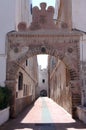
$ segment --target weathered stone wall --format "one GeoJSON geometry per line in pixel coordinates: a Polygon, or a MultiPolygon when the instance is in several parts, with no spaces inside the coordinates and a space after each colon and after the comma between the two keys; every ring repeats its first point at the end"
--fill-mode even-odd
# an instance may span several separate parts
{"type": "Polygon", "coordinates": [[[35,100],[36,96],[36,88],[38,83],[38,79],[37,60],[36,56],[32,57],[27,59],[27,63],[26,64],[26,59],[24,63],[18,65],[19,67],[17,71],[15,79],[15,83],[13,87],[13,84],[9,84],[9,86],[7,83],[8,87],[12,90],[12,101],[10,105],[11,105],[11,117],[15,117],[16,115],[17,114],[23,110],[23,108],[24,108],[28,105],[33,101],[35,100]],[[21,88],[20,90],[18,86],[19,80],[19,73],[22,73],[23,77],[23,83],[21,87],[21,88]],[[19,107],[20,104],[20,109],[19,107]],[[13,104],[15,105],[12,105],[13,104]]]}
{"type": "Polygon", "coordinates": [[[80,41],[80,64],[81,62],[80,66],[81,72],[80,71],[81,75],[80,74],[81,77],[81,86],[82,100],[82,104],[85,108],[86,106],[86,35],[84,34],[80,41]]]}
{"type": "Polygon", "coordinates": [[[16,98],[21,98],[25,96],[29,96],[32,95],[34,101],[35,97],[35,89],[37,85],[37,82],[35,78],[34,80],[34,76],[33,78],[24,68],[19,68],[18,74],[18,76],[20,71],[23,75],[23,85],[21,90],[18,90],[18,78],[17,76],[16,83],[16,98]]]}
{"type": "Polygon", "coordinates": [[[71,29],[72,27],[72,0],[58,0],[60,1],[56,0],[56,6],[55,10],[59,10],[58,11],[58,13],[57,24],[59,28],[67,28],[71,29]],[[60,3],[58,9],[57,9],[57,5],[59,1],[60,3]]]}
{"type": "Polygon", "coordinates": [[[71,95],[70,86],[68,84],[68,79],[66,79],[70,77],[67,77],[67,69],[65,65],[62,61],[58,61],[57,65],[56,66],[53,70],[51,74],[50,75],[50,97],[61,106],[70,113],[72,113],[72,104],[71,95]]]}
{"type": "Polygon", "coordinates": [[[32,96],[26,96],[28,97],[24,97],[17,99],[16,100],[16,115],[17,115],[26,107],[32,103],[32,96]]]}
{"type": "Polygon", "coordinates": [[[38,72],[36,68],[37,68],[37,59],[35,55],[34,57],[32,57],[28,59],[21,65],[20,66],[19,71],[18,69],[17,76],[18,74],[16,81],[16,97],[15,101],[16,99],[16,105],[15,103],[16,109],[16,114],[18,114],[20,112],[33,101],[35,100],[36,96],[37,78],[38,80],[38,72]],[[23,77],[23,85],[20,87],[22,87],[21,90],[19,90],[18,85],[18,81],[19,73],[22,73],[23,77]]]}

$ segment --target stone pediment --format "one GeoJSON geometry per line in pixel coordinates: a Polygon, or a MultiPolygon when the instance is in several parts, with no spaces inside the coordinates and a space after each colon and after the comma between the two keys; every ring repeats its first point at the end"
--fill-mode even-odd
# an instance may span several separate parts
{"type": "Polygon", "coordinates": [[[19,23],[18,27],[18,31],[19,29],[20,31],[22,30],[26,31],[24,30],[31,30],[46,29],[56,29],[57,26],[56,25],[54,22],[53,18],[54,14],[54,7],[52,6],[50,6],[46,9],[47,4],[45,3],[40,3],[40,8],[41,8],[40,10],[37,6],[33,7],[32,12],[32,22],[29,28],[27,28],[25,23],[23,22],[19,23]]]}

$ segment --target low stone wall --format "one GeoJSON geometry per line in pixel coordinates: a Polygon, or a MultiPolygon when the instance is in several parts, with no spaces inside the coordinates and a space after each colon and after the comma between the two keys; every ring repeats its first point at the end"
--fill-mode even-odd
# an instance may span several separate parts
{"type": "Polygon", "coordinates": [[[86,123],[86,107],[82,106],[78,106],[77,109],[77,114],[79,119],[85,123],[86,123]]]}
{"type": "Polygon", "coordinates": [[[0,110],[0,125],[4,124],[9,118],[9,107],[7,108],[3,109],[5,110],[0,110]]]}
{"type": "Polygon", "coordinates": [[[32,96],[28,96],[24,97],[16,99],[16,115],[17,115],[26,107],[32,103],[32,96]]]}

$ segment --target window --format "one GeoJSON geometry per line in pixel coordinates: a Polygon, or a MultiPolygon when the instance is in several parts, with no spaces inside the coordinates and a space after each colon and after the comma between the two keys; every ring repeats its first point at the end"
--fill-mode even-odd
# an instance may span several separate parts
{"type": "Polygon", "coordinates": [[[24,84],[23,92],[23,96],[27,96],[28,94],[28,85],[24,84]]]}
{"type": "Polygon", "coordinates": [[[24,97],[25,95],[25,87],[26,87],[24,83],[23,94],[24,97]]]}
{"type": "Polygon", "coordinates": [[[18,84],[18,90],[22,90],[23,86],[23,75],[20,71],[19,73],[18,84]]]}
{"type": "Polygon", "coordinates": [[[26,60],[26,66],[28,66],[28,60],[26,60]]]}
{"type": "Polygon", "coordinates": [[[42,79],[42,83],[45,83],[45,79],[42,79]]]}
{"type": "Polygon", "coordinates": [[[29,95],[32,95],[32,87],[30,83],[29,86],[29,95]]]}
{"type": "Polygon", "coordinates": [[[32,15],[32,3],[30,6],[30,11],[32,15]]]}

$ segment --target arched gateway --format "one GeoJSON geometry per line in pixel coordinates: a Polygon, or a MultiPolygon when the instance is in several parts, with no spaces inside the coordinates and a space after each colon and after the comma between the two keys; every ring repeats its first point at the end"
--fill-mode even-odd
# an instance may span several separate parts
{"type": "Polygon", "coordinates": [[[54,23],[52,19],[52,18],[54,11],[53,7],[48,7],[47,11],[46,9],[46,5],[47,4],[43,3],[41,5],[41,10],[38,9],[38,7],[34,7],[33,10],[33,20],[31,25],[28,29],[25,24],[26,23],[20,23],[18,27],[19,31],[15,32],[11,32],[7,34],[6,44],[7,46],[7,74],[6,83],[8,87],[12,90],[12,94],[11,111],[11,116],[13,116],[14,117],[16,113],[16,89],[15,91],[16,85],[16,79],[18,78],[17,73],[21,64],[23,64],[26,59],[38,54],[46,54],[51,55],[57,57],[65,63],[69,71],[72,70],[73,70],[74,74],[73,77],[74,75],[73,81],[71,78],[68,82],[71,92],[71,104],[72,116],[74,117],[76,113],[76,109],[77,105],[79,105],[81,101],[80,96],[81,98],[80,83],[80,71],[79,64],[80,60],[79,55],[80,53],[79,48],[80,34],[71,30],[70,32],[68,29],[69,28],[63,29],[58,29],[54,23]]]}

